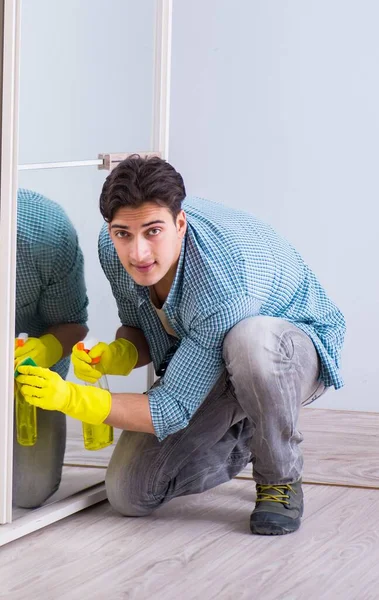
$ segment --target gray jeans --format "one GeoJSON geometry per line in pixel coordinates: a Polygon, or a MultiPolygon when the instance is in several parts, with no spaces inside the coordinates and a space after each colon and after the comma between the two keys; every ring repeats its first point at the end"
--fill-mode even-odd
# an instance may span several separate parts
{"type": "Polygon", "coordinates": [[[303,438],[297,427],[300,407],[313,401],[325,391],[325,386],[319,379],[319,358],[311,339],[301,330],[284,320],[270,317],[254,317],[240,322],[227,335],[224,341],[223,352],[226,369],[185,429],[169,436],[160,443],[153,434],[124,431],[116,446],[106,474],[106,485],[109,502],[119,512],[128,516],[144,516],[174,497],[202,492],[229,480],[236,475],[251,461],[255,481],[264,484],[293,483],[301,477],[303,461],[299,445],[303,438]]]}
{"type": "Polygon", "coordinates": [[[40,506],[57,490],[60,484],[65,450],[66,436],[66,416],[60,412],[37,409],[38,435],[36,444],[31,447],[23,447],[18,444],[16,438],[16,431],[14,431],[13,464],[13,504],[19,507],[28,508],[34,508],[40,506]]]}

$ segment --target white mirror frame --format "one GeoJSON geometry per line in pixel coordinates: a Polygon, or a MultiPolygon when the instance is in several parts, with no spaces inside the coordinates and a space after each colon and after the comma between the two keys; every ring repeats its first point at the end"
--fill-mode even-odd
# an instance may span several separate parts
{"type": "Polygon", "coordinates": [[[17,128],[18,98],[18,54],[20,21],[19,16],[20,4],[19,0],[1,0],[0,5],[3,14],[2,29],[2,74],[1,119],[1,159],[0,174],[1,178],[0,199],[0,368],[0,448],[0,524],[12,522],[12,472],[13,438],[13,360],[11,360],[14,350],[15,293],[17,214],[16,198],[17,190],[17,150],[18,132],[17,128]]]}
{"type": "MultiPolygon", "coordinates": [[[[12,472],[13,450],[13,365],[15,298],[18,165],[18,104],[20,25],[20,0],[0,0],[0,14],[3,8],[3,23],[0,16],[0,36],[3,40],[1,123],[1,155],[0,172],[1,178],[0,233],[0,415],[5,417],[0,419],[0,546],[46,526],[105,499],[106,495],[104,484],[95,485],[68,498],[34,510],[12,523],[12,472]]],[[[155,51],[152,148],[164,158],[168,157],[170,98],[171,44],[172,34],[172,0],[156,0],[155,51]]],[[[154,381],[154,371],[150,365],[147,376],[147,387],[154,381]]]]}

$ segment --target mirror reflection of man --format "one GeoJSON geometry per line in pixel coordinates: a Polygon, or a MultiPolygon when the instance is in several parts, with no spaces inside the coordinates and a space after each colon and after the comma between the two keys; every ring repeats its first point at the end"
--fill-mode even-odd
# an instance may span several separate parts
{"type": "MultiPolygon", "coordinates": [[[[85,284],[83,258],[75,229],[61,206],[36,192],[20,188],[18,192],[17,221],[16,287],[16,313],[15,334],[28,333],[29,339],[23,347],[15,348],[15,364],[30,356],[39,366],[50,368],[65,378],[68,371],[72,346],[86,336],[87,307],[88,303],[85,284]]],[[[14,441],[13,503],[18,506],[28,508],[39,506],[58,489],[61,479],[66,437],[66,416],[61,412],[38,409],[37,420],[38,426],[37,441],[34,446],[24,447],[14,441]]]]}
{"type": "Polygon", "coordinates": [[[159,379],[147,394],[111,394],[103,390],[67,383],[47,370],[24,366],[18,379],[26,399],[37,406],[59,410],[90,423],[104,422],[123,429],[107,471],[106,484],[109,501],[121,514],[142,517],[176,496],[203,492],[234,477],[251,460],[258,498],[249,521],[252,533],[274,536],[298,530],[303,512],[301,433],[296,429],[300,407],[315,400],[329,387],[341,388],[340,354],[345,332],[345,320],[297,251],[270,227],[250,214],[202,199],[187,197],[182,178],[170,164],[158,158],[131,157],[121,163],[107,178],[100,199],[100,209],[106,222],[99,239],[99,258],[116,300],[122,325],[115,341],[108,345],[101,342],[89,355],[74,349],[72,357],[77,377],[93,383],[101,374],[89,364],[94,356],[101,356],[100,366],[105,373],[127,375],[132,369],[153,362],[159,379]]]}

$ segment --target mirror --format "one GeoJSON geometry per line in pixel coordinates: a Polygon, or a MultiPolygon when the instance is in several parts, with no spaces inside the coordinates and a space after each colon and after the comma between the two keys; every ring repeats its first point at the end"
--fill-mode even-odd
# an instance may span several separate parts
{"type": "MultiPolygon", "coordinates": [[[[136,3],[130,0],[111,0],[106,6],[98,0],[68,1],[62,4],[51,0],[22,1],[21,20],[18,215],[16,314],[16,335],[24,331],[34,338],[43,335],[50,326],[66,322],[85,323],[86,293],[88,298],[88,335],[102,341],[111,342],[119,325],[116,305],[98,260],[97,239],[102,223],[97,201],[107,172],[96,168],[99,153],[150,151],[152,142],[155,0],[136,3]],[[41,168],[40,163],[70,162],[64,168],[41,168]],[[83,283],[81,273],[80,250],[84,258],[83,283]],[[68,284],[73,267],[77,271],[68,284]],[[89,160],[94,166],[79,164],[89,160]],[[64,307],[65,302],[72,307],[67,311],[64,307]],[[61,277],[65,271],[67,279],[61,277]]],[[[37,441],[33,447],[23,447],[14,439],[14,519],[22,516],[28,509],[62,498],[104,480],[105,469],[115,445],[93,452],[84,449],[81,423],[58,413],[41,414],[48,411],[37,411],[37,441]]],[[[146,369],[139,369],[121,384],[124,391],[145,392],[147,378],[146,369]]],[[[77,381],[67,360],[52,367],[72,381],[77,381]]],[[[117,377],[109,377],[110,391],[118,391],[121,383],[117,377]]],[[[86,330],[77,330],[78,340],[86,330]]]]}
{"type": "Polygon", "coordinates": [[[100,152],[113,152],[151,150],[152,138],[155,0],[145,0],[137,3],[132,0],[112,0],[105,4],[99,0],[68,0],[63,3],[53,0],[23,0],[21,4],[21,20],[19,148],[19,160],[20,164],[93,159],[100,152]]]}

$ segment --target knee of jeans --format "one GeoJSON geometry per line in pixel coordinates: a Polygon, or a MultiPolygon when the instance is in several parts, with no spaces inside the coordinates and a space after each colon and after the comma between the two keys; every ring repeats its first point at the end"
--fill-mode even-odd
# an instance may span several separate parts
{"type": "Polygon", "coordinates": [[[15,506],[28,509],[37,508],[46,502],[59,488],[61,480],[61,476],[53,481],[51,479],[42,481],[38,478],[29,479],[23,476],[22,480],[14,483],[12,495],[12,501],[15,506]]]}
{"type": "Polygon", "coordinates": [[[106,490],[108,500],[113,509],[124,516],[135,517],[146,516],[152,512],[158,503],[145,489],[143,475],[141,472],[138,479],[130,473],[126,473],[124,468],[117,469],[114,464],[106,472],[105,482],[106,490]]]}
{"type": "MultiPolygon", "coordinates": [[[[226,366],[229,372],[234,372],[238,369],[244,369],[248,366],[251,371],[263,377],[272,375],[272,363],[274,359],[274,355],[280,348],[280,339],[283,332],[285,323],[283,320],[272,317],[262,316],[258,316],[242,320],[229,331],[224,340],[223,349],[223,354],[226,366]]],[[[291,349],[287,350],[290,354],[291,349]]]]}

